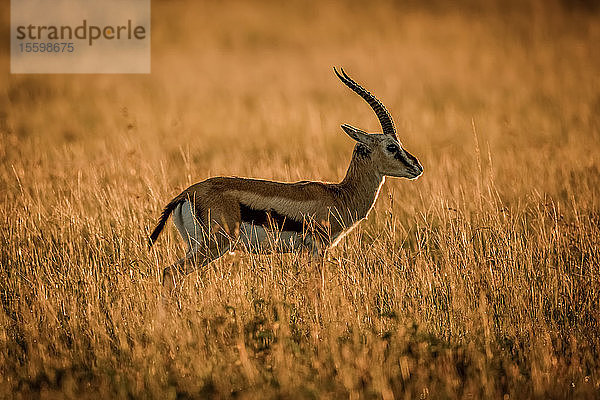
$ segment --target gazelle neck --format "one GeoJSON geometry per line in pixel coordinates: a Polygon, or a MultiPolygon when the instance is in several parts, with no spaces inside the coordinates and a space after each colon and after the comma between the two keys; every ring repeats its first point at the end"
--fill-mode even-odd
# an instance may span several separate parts
{"type": "Polygon", "coordinates": [[[345,223],[353,223],[361,219],[366,217],[375,202],[385,178],[377,169],[370,157],[368,151],[361,144],[355,146],[350,164],[345,177],[338,185],[340,192],[340,199],[344,209],[344,214],[348,213],[345,217],[350,219],[345,223]]]}

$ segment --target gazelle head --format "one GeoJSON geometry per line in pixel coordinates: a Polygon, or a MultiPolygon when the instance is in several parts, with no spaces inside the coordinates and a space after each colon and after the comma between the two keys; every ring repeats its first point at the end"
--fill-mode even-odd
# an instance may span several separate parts
{"type": "Polygon", "coordinates": [[[403,148],[401,143],[396,136],[396,130],[391,116],[382,103],[373,95],[353,80],[341,68],[341,74],[334,68],[335,73],[342,82],[351,89],[362,97],[371,107],[375,112],[379,120],[382,127],[383,133],[379,134],[370,134],[360,129],[344,124],[341,127],[351,138],[358,142],[357,147],[365,156],[369,157],[373,164],[380,174],[395,177],[402,177],[410,179],[417,179],[423,172],[423,168],[416,157],[415,157],[403,148]]]}

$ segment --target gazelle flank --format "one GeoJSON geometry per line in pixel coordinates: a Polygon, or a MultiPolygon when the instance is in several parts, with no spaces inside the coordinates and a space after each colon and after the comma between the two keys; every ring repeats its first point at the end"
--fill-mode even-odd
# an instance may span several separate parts
{"type": "Polygon", "coordinates": [[[150,247],[156,241],[168,218],[172,213],[174,223],[187,246],[186,256],[163,270],[163,284],[171,287],[176,284],[176,277],[186,275],[218,258],[228,251],[239,249],[253,252],[272,251],[292,252],[307,249],[315,255],[322,256],[326,249],[337,244],[340,238],[366,217],[373,206],[386,176],[416,179],[422,174],[423,168],[417,158],[404,149],[396,135],[396,130],[390,114],[378,99],[353,80],[341,68],[341,75],[334,67],[334,71],[342,82],[365,100],[375,112],[382,127],[382,133],[370,134],[346,124],[341,126],[345,133],[356,141],[349,167],[343,180],[338,183],[327,183],[315,181],[288,183],[237,177],[214,177],[195,184],[186,189],[167,204],[149,240],[150,247]]]}

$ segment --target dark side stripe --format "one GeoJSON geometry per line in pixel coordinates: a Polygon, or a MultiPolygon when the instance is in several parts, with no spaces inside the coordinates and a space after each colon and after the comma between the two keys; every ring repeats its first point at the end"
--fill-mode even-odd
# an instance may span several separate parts
{"type": "Polygon", "coordinates": [[[276,229],[282,231],[291,231],[301,233],[303,233],[303,223],[278,213],[273,210],[258,210],[250,207],[240,202],[241,221],[245,223],[257,225],[261,225],[267,229],[276,229]]]}

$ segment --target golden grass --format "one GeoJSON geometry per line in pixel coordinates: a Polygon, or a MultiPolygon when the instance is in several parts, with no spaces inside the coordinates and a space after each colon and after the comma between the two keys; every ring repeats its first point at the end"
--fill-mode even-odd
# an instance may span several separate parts
{"type": "Polygon", "coordinates": [[[462,10],[381,4],[367,7],[360,3],[291,4],[237,2],[226,5],[178,2],[153,3],[153,74],[146,76],[83,76],[8,75],[8,54],[3,47],[0,101],[0,300],[0,397],[84,398],[113,397],[193,398],[238,396],[245,398],[461,398],[600,397],[600,190],[600,51],[599,15],[536,2],[481,7],[474,3],[462,10]],[[214,175],[236,175],[288,180],[308,179],[339,180],[345,172],[353,144],[338,127],[345,122],[373,131],[380,129],[369,107],[334,78],[331,66],[340,65],[382,99],[395,117],[403,142],[423,163],[426,173],[416,182],[389,178],[370,218],[333,250],[323,274],[302,255],[225,255],[205,275],[191,274],[174,304],[162,305],[160,294],[159,271],[184,253],[182,244],[171,224],[150,253],[145,241],[164,204],[187,185],[214,175]]]}

